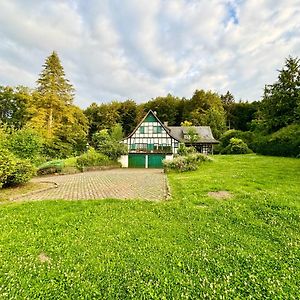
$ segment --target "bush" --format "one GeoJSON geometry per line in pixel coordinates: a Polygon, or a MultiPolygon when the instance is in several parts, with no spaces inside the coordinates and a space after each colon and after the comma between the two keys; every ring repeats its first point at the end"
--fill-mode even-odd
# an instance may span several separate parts
{"type": "Polygon", "coordinates": [[[13,172],[8,176],[6,181],[5,186],[11,186],[25,183],[29,181],[36,173],[36,169],[35,168],[29,161],[23,160],[16,160],[16,165],[13,172]]]}
{"type": "Polygon", "coordinates": [[[42,138],[34,131],[30,129],[23,129],[14,131],[9,135],[8,140],[9,141],[8,146],[9,150],[18,157],[22,159],[28,159],[32,162],[36,162],[36,161],[40,160],[40,155],[42,150],[43,144],[42,138]]]}
{"type": "Polygon", "coordinates": [[[221,154],[242,154],[251,153],[251,151],[248,147],[246,143],[242,140],[237,138],[232,138],[231,137],[230,142],[227,147],[224,148],[221,152],[221,154]]]}
{"type": "Polygon", "coordinates": [[[276,132],[270,135],[266,136],[257,135],[254,144],[254,149],[257,153],[265,155],[284,156],[288,156],[295,157],[299,156],[300,152],[300,124],[294,124],[283,128],[276,132]]]}
{"type": "Polygon", "coordinates": [[[193,154],[197,152],[195,148],[193,146],[187,147],[184,143],[180,143],[178,149],[177,154],[183,156],[190,155],[188,154],[193,154]]]}
{"type": "Polygon", "coordinates": [[[0,188],[7,182],[7,178],[13,173],[15,169],[16,163],[15,157],[6,149],[2,148],[0,152],[0,188]]]}
{"type": "Polygon", "coordinates": [[[94,144],[96,149],[101,153],[108,157],[112,160],[116,161],[121,155],[123,155],[127,154],[127,146],[121,142],[116,140],[109,135],[108,131],[105,129],[99,132],[95,133],[92,138],[94,144]]]}
{"type": "Polygon", "coordinates": [[[248,145],[252,145],[253,142],[255,137],[254,133],[249,131],[232,130],[228,130],[219,138],[220,143],[218,146],[220,152],[227,147],[230,143],[231,138],[236,138],[240,139],[248,145]]]}
{"type": "Polygon", "coordinates": [[[202,162],[212,161],[209,157],[203,154],[199,153],[195,153],[193,154],[189,154],[185,156],[178,156],[171,160],[164,160],[163,164],[164,166],[165,171],[169,171],[172,170],[180,172],[183,172],[197,170],[202,162]]]}
{"type": "Polygon", "coordinates": [[[50,174],[61,173],[63,169],[64,165],[64,161],[62,160],[51,160],[53,161],[49,161],[39,166],[38,169],[37,174],[40,175],[45,175],[50,174]]]}
{"type": "Polygon", "coordinates": [[[78,169],[83,170],[84,167],[101,166],[106,166],[112,164],[112,161],[105,155],[101,153],[98,153],[94,148],[90,147],[88,151],[77,158],[77,165],[78,169]]]}
{"type": "Polygon", "coordinates": [[[24,183],[28,181],[33,177],[35,173],[35,169],[29,162],[29,161],[17,159],[15,156],[6,149],[1,149],[0,156],[0,188],[19,184],[24,183]]]}

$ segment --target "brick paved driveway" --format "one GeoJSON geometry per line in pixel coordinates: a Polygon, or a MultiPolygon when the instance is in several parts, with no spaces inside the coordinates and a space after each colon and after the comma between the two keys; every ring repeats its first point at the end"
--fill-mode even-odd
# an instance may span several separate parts
{"type": "Polygon", "coordinates": [[[36,178],[32,181],[39,182],[54,182],[57,186],[53,188],[21,197],[19,200],[32,200],[63,199],[67,200],[100,199],[107,198],[130,199],[160,200],[165,199],[167,192],[167,188],[166,177],[162,170],[154,169],[112,169],[114,170],[94,171],[69,175],[49,176],[36,178]]]}

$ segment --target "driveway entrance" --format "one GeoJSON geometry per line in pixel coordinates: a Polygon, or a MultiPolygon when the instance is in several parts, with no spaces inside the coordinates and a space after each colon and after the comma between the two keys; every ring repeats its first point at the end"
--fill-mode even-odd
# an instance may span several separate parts
{"type": "Polygon", "coordinates": [[[166,198],[167,190],[166,176],[161,169],[114,169],[113,170],[95,171],[69,175],[48,176],[32,179],[36,182],[52,182],[56,184],[56,187],[43,191],[24,196],[18,199],[27,200],[47,200],[54,199],[58,200],[62,199],[67,200],[78,200],[101,199],[107,198],[128,199],[162,200],[166,198]]]}

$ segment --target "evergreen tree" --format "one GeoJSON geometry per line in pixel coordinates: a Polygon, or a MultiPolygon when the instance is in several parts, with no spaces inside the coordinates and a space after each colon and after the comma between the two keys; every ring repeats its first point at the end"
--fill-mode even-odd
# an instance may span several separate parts
{"type": "Polygon", "coordinates": [[[281,128],[299,121],[300,119],[300,60],[297,58],[290,57],[286,59],[285,66],[279,73],[278,80],[274,84],[266,86],[265,89],[261,107],[261,117],[266,128],[270,133],[278,130],[281,128]]]}
{"type": "Polygon", "coordinates": [[[36,105],[38,109],[42,109],[44,112],[46,120],[46,124],[48,136],[51,137],[57,124],[60,123],[62,116],[68,114],[68,107],[73,104],[74,92],[74,88],[65,77],[65,73],[57,53],[53,51],[52,53],[46,60],[39,78],[37,81],[37,101],[36,105]]]}
{"type": "Polygon", "coordinates": [[[228,127],[228,129],[231,129],[232,125],[233,117],[232,112],[235,102],[234,96],[228,91],[227,90],[226,94],[220,96],[221,101],[226,115],[226,123],[228,127]]]}

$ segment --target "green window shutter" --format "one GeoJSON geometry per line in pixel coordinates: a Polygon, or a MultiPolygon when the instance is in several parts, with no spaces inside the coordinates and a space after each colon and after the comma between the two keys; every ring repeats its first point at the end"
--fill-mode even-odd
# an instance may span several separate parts
{"type": "Polygon", "coordinates": [[[147,150],[154,150],[154,144],[147,144],[147,150]]]}
{"type": "Polygon", "coordinates": [[[154,126],[153,128],[153,132],[154,134],[161,133],[162,133],[162,127],[160,126],[154,126]]]}
{"type": "Polygon", "coordinates": [[[141,126],[139,130],[140,133],[143,134],[145,133],[145,127],[143,126],[141,126]]]}
{"type": "Polygon", "coordinates": [[[131,144],[130,147],[131,150],[136,150],[136,144],[131,144]]]}

